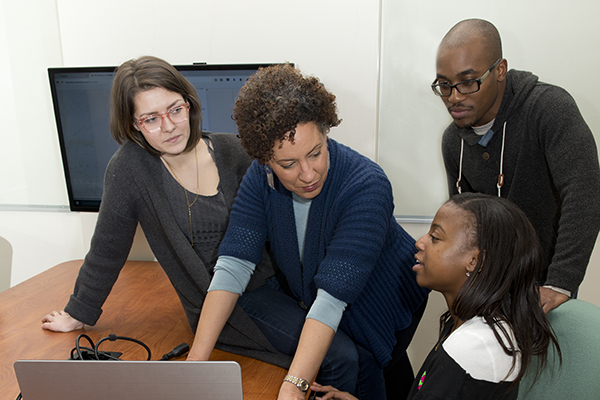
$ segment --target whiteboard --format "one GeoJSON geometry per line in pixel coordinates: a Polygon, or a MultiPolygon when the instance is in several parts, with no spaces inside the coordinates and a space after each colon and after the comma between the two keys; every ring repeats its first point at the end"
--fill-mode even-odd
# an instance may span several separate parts
{"type": "Polygon", "coordinates": [[[441,154],[441,138],[443,131],[452,121],[440,98],[432,93],[430,85],[436,77],[435,60],[438,45],[447,31],[459,21],[469,18],[481,18],[492,22],[500,31],[504,53],[509,68],[532,71],[543,81],[563,87],[574,97],[598,144],[600,132],[600,85],[596,84],[600,67],[600,52],[597,47],[600,40],[600,2],[578,0],[567,2],[555,0],[535,1],[522,1],[512,0],[479,2],[430,0],[415,1],[382,0],[381,64],[379,108],[379,132],[378,161],[392,182],[396,207],[395,214],[401,218],[430,219],[448,196],[447,184],[441,154]]]}

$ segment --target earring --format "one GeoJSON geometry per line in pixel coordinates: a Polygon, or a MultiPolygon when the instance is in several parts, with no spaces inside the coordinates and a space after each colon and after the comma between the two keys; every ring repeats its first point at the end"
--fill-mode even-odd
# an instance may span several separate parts
{"type": "Polygon", "coordinates": [[[267,177],[267,181],[270,188],[275,189],[274,184],[273,172],[270,166],[268,165],[266,165],[264,166],[267,177]]]}
{"type": "Polygon", "coordinates": [[[467,270],[466,275],[468,277],[470,277],[471,273],[471,272],[467,270]]]}

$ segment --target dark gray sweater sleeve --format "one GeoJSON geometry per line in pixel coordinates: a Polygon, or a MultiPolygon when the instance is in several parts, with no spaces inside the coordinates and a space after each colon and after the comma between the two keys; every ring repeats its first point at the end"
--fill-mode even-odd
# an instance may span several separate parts
{"type": "Polygon", "coordinates": [[[133,189],[135,185],[128,178],[132,173],[131,168],[123,167],[123,159],[129,158],[121,148],[109,163],[105,176],[103,197],[89,252],[86,256],[75,284],[74,291],[65,309],[72,317],[88,325],[95,325],[102,312],[101,308],[109,294],[129,254],[138,222],[135,216],[136,195],[133,189]]]}
{"type": "MultiPolygon", "coordinates": [[[[592,133],[583,118],[573,98],[563,89],[550,85],[544,96],[545,107],[535,107],[532,117],[539,122],[540,144],[545,155],[548,168],[561,200],[560,214],[554,254],[548,269],[547,279],[544,284],[566,289],[572,292],[577,290],[583,279],[600,227],[600,171],[597,148],[592,133]]],[[[532,190],[535,190],[535,182],[532,182],[532,190]]]]}

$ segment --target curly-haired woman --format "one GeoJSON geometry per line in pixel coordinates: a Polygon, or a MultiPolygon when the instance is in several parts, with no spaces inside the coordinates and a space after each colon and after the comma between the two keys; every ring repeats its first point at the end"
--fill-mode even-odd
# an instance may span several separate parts
{"type": "Polygon", "coordinates": [[[381,168],[365,157],[328,137],[329,130],[340,123],[334,96],[315,77],[305,77],[290,64],[261,69],[242,89],[234,109],[234,115],[242,145],[254,161],[244,178],[233,207],[229,226],[220,248],[214,276],[200,319],[197,335],[188,359],[207,360],[222,328],[236,303],[242,306],[277,350],[293,357],[289,371],[281,386],[279,399],[303,399],[310,380],[319,372],[319,381],[335,385],[364,399],[385,399],[384,367],[391,367],[403,356],[422,314],[428,291],[418,287],[413,270],[414,240],[394,221],[391,184],[381,168]],[[281,273],[260,289],[243,293],[267,240],[281,273]]]}

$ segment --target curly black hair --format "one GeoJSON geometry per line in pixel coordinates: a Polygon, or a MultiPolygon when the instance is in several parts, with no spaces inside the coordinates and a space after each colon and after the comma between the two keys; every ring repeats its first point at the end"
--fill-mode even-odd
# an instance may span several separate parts
{"type": "Polygon", "coordinates": [[[242,88],[233,110],[233,118],[236,123],[242,146],[251,157],[258,160],[261,164],[265,164],[272,158],[275,141],[289,140],[293,142],[296,126],[303,123],[314,122],[322,133],[327,134],[331,128],[339,125],[341,121],[337,115],[337,108],[334,95],[325,89],[324,85],[315,77],[305,77],[300,71],[289,64],[280,64],[261,69],[250,78],[242,88]]]}

